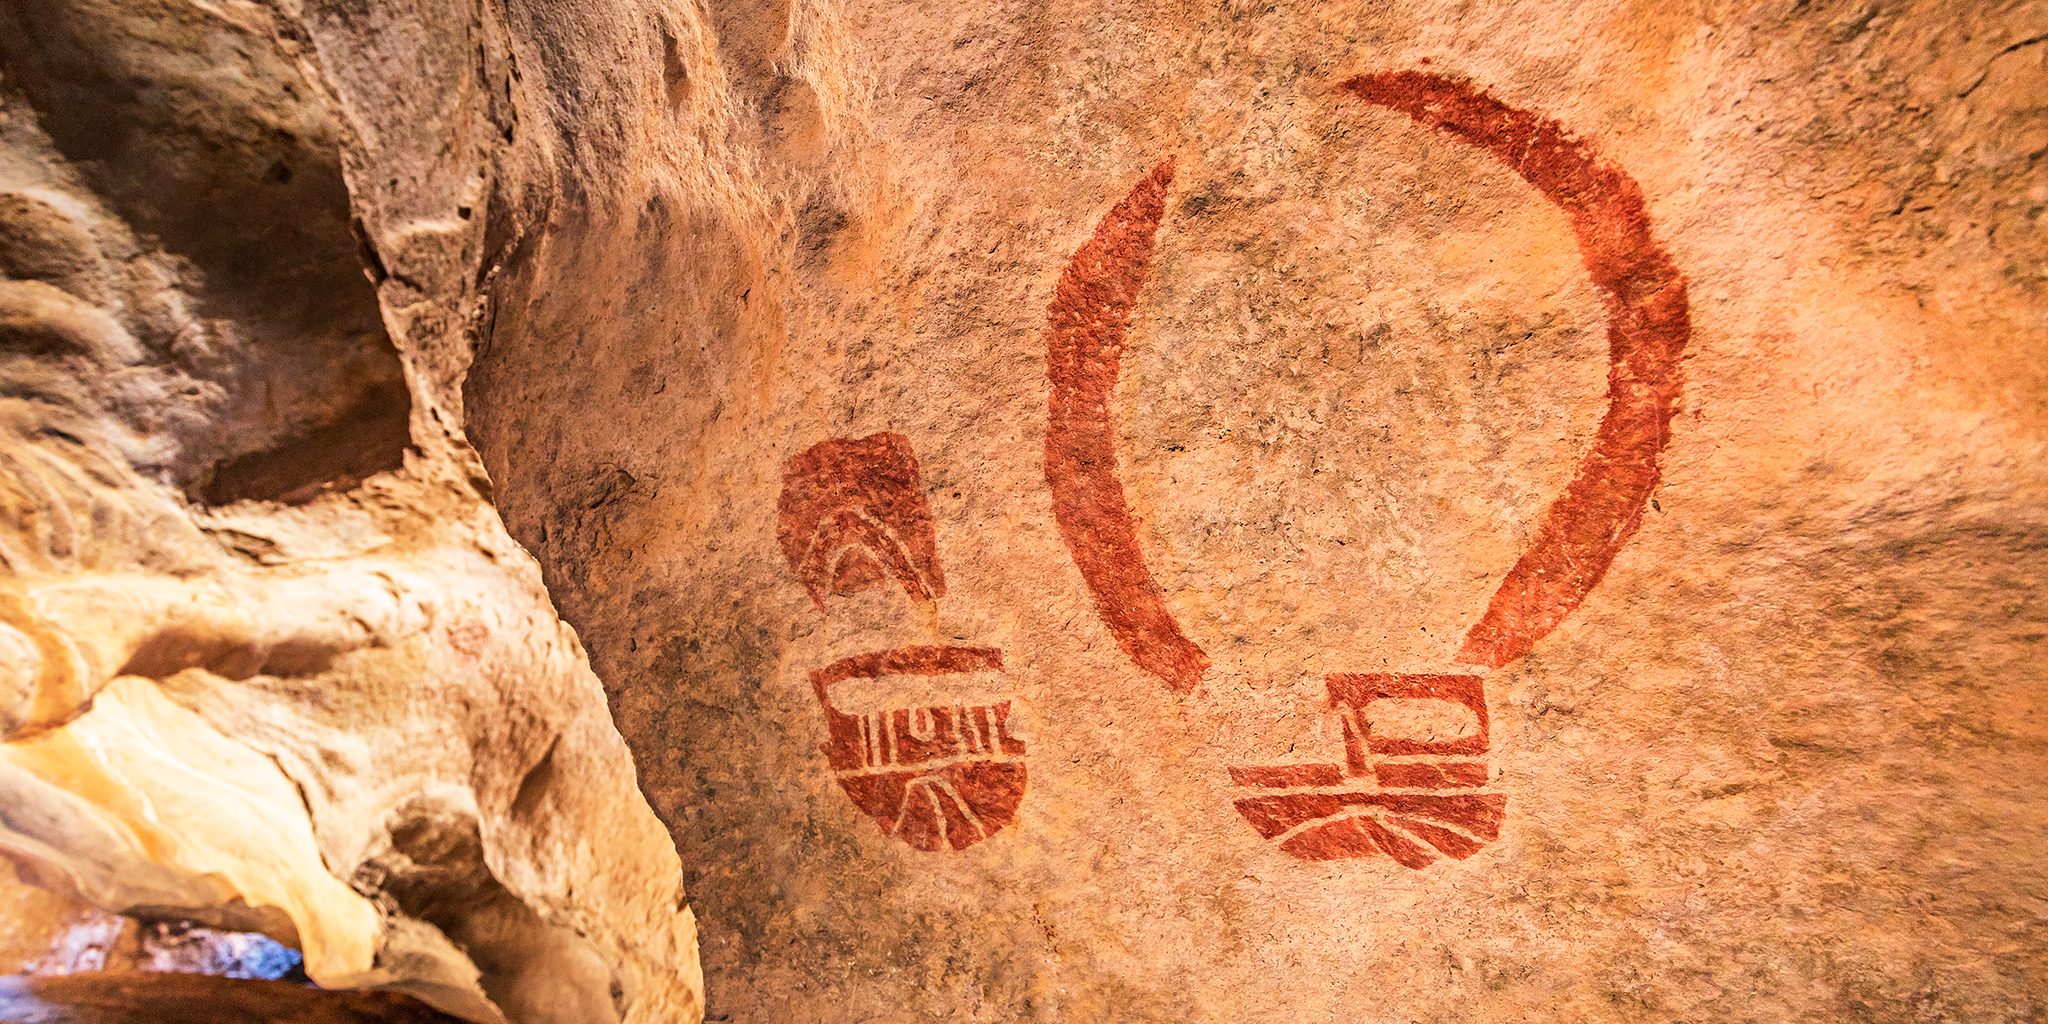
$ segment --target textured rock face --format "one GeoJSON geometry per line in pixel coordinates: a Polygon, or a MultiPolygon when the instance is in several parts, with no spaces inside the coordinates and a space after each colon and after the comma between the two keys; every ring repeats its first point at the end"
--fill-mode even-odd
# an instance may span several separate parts
{"type": "Polygon", "coordinates": [[[1457,4],[993,7],[714,5],[708,19],[618,7],[510,17],[525,90],[520,131],[563,175],[494,278],[485,340],[465,385],[467,421],[507,520],[589,648],[651,800],[678,838],[701,919],[711,1012],[742,1020],[999,1020],[2006,1019],[2042,1008],[2042,712],[2043,166],[2048,10],[2037,4],[1785,3],[1727,5],[1457,4]]]}
{"type": "Polygon", "coordinates": [[[2048,572],[2048,354],[2039,337],[2048,279],[2048,4],[1872,2],[936,6],[78,2],[0,8],[6,544],[3,847],[35,880],[112,910],[177,916],[296,941],[318,981],[399,988],[472,1020],[693,1020],[702,1010],[688,898],[702,923],[711,1017],[735,1020],[2029,1020],[2048,1008],[2043,575],[2048,572]]]}
{"type": "MultiPolygon", "coordinates": [[[[0,568],[0,852],[9,860],[10,958],[74,924],[79,902],[147,921],[192,922],[294,944],[320,986],[392,991],[276,1019],[416,1018],[430,1007],[472,1021],[690,1020],[702,1014],[694,932],[673,847],[644,800],[579,643],[550,606],[538,573],[487,504],[439,358],[459,347],[480,224],[456,198],[407,180],[403,207],[360,180],[376,155],[375,118],[350,120],[360,96],[322,63],[354,30],[293,5],[83,2],[0,6],[0,568]]],[[[10,1016],[116,1020],[147,983],[79,980],[6,992],[10,1016]]],[[[165,980],[163,1013],[247,1017],[276,990],[165,980]]]]}

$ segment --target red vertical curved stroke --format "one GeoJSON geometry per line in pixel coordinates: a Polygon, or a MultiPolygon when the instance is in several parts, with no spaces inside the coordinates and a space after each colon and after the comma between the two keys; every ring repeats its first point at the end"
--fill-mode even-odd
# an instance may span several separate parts
{"type": "Polygon", "coordinates": [[[1600,161],[1592,148],[1555,121],[1511,107],[1463,83],[1415,70],[1359,75],[1338,87],[1371,103],[1404,113],[1419,124],[1449,133],[1494,155],[1567,213],[1585,267],[1605,297],[1610,351],[1607,409],[1593,443],[1564,494],[1549,507],[1532,544],[1496,591],[1483,618],[1469,631],[1457,661],[1497,668],[1519,658],[1574,610],[1603,576],[1619,549],[1634,535],[1661,473],[1660,463],[1680,387],[1680,358],[1691,333],[1685,279],[1652,237],[1642,189],[1627,173],[1600,161]]]}
{"type": "Polygon", "coordinates": [[[1137,665],[1179,691],[1192,690],[1209,666],[1207,655],[1183,635],[1165,603],[1163,591],[1144,563],[1133,518],[1116,470],[1114,421],[1108,403],[1117,378],[1130,316],[1145,280],[1175,166],[1171,158],[1159,164],[1101,219],[1092,237],[1074,254],[1059,279],[1049,311],[1047,338],[1048,375],[1051,385],[1044,463],[1057,525],[1113,637],[1137,665]]]}

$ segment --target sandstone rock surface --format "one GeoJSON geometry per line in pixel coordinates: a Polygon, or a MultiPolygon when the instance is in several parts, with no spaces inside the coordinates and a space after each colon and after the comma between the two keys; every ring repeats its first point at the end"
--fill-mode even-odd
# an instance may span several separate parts
{"type": "Polygon", "coordinates": [[[468,432],[497,486],[496,503],[589,648],[653,804],[677,836],[702,922],[710,1013],[738,1020],[2023,1020],[2045,1006],[2043,821],[2044,237],[2048,8],[2029,3],[1379,4],[715,6],[705,25],[632,11],[533,24],[524,84],[564,99],[543,127],[568,183],[492,281],[489,326],[465,385],[468,432]]]}
{"type": "Polygon", "coordinates": [[[471,1020],[695,1020],[751,1021],[2031,1020],[2048,1009],[2048,607],[2048,3],[1911,0],[1145,5],[749,4],[69,1],[0,6],[0,327],[6,497],[5,849],[101,908],[171,908],[299,942],[318,981],[401,988],[471,1020]]]}
{"type": "MultiPolygon", "coordinates": [[[[25,911],[10,950],[73,924],[72,900],[144,920],[176,920],[265,935],[303,950],[305,973],[322,987],[388,989],[468,1021],[686,1021],[702,1014],[694,932],[673,847],[644,800],[578,640],[552,610],[533,561],[505,535],[454,417],[460,399],[435,372],[436,352],[460,345],[465,294],[446,278],[470,221],[452,198],[412,188],[413,208],[374,206],[360,195],[366,137],[311,30],[322,14],[295,4],[87,1],[0,9],[0,488],[0,853],[47,897],[10,886],[10,902],[25,911]],[[420,253],[450,249],[437,278],[420,253]]],[[[256,1015],[237,987],[158,976],[159,1014],[256,1015]]],[[[105,991],[65,988],[72,1019],[107,1019],[147,986],[134,976],[105,991]]],[[[420,1004],[364,997],[365,1014],[420,1004]]],[[[329,25],[328,47],[347,43],[346,27],[329,25]]]]}
{"type": "Polygon", "coordinates": [[[111,977],[78,976],[27,981],[0,979],[0,1013],[18,1024],[213,1024],[221,1020],[272,1021],[288,1024],[452,1024],[461,1019],[438,1013],[409,997],[387,992],[327,992],[275,981],[234,980],[204,975],[126,975],[111,977]]]}

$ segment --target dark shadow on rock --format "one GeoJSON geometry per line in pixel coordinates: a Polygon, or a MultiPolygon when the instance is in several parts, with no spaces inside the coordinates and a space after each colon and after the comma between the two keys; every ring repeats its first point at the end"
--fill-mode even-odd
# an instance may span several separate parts
{"type": "MultiPolygon", "coordinates": [[[[375,265],[352,232],[350,202],[339,159],[340,128],[320,85],[300,73],[311,49],[288,18],[253,15],[227,19],[184,4],[58,0],[0,7],[0,80],[25,98],[51,142],[141,242],[185,261],[178,285],[194,299],[212,337],[197,344],[173,325],[138,321],[131,305],[129,327],[155,354],[224,389],[212,437],[180,475],[195,498],[213,503],[249,498],[290,500],[400,465],[407,444],[410,404],[396,351],[386,333],[370,271],[375,265]]],[[[46,282],[114,312],[111,296],[101,295],[88,234],[25,197],[6,197],[9,211],[32,215],[0,234],[0,269],[14,277],[46,282]]]]}

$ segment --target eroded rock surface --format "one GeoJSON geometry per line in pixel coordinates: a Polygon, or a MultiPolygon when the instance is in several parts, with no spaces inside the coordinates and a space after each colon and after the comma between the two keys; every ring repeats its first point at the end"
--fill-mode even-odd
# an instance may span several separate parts
{"type": "Polygon", "coordinates": [[[499,506],[590,649],[653,804],[677,835],[703,922],[711,1012],[742,1020],[1585,1020],[2006,1019],[2048,1006],[2043,980],[2042,654],[2044,355],[2041,340],[2047,8],[2032,3],[1448,4],[714,6],[709,19],[609,4],[595,17],[512,17],[524,87],[557,99],[521,128],[556,153],[561,198],[503,263],[465,403],[499,506]]]}
{"type": "MultiPolygon", "coordinates": [[[[375,208],[353,193],[365,142],[298,5],[165,2],[8,4],[0,16],[0,571],[0,853],[47,897],[7,893],[30,916],[9,939],[11,954],[66,925],[75,900],[143,922],[177,921],[266,936],[304,951],[304,973],[325,989],[389,989],[388,995],[276,1013],[275,1019],[427,1019],[423,1005],[471,1021],[690,1021],[702,1014],[693,929],[672,844],[635,788],[633,768],[575,635],[555,616],[532,560],[505,535],[459,430],[459,397],[433,374],[433,352],[459,346],[466,295],[420,265],[419,247],[460,249],[467,211],[375,208]]],[[[39,991],[54,1019],[130,1019],[150,985],[162,985],[164,1015],[261,1016],[264,991],[290,1006],[289,991],[136,976],[97,988],[23,989],[22,1014],[39,991]]]]}
{"type": "Polygon", "coordinates": [[[0,978],[0,1014],[19,1024],[213,1024],[222,1020],[275,1022],[282,1024],[453,1024],[462,1019],[438,1012],[414,998],[390,992],[328,992],[282,982],[242,980],[202,975],[128,975],[109,976],[81,975],[58,978],[24,979],[0,978]]]}
{"type": "Polygon", "coordinates": [[[302,3],[68,2],[4,7],[0,259],[5,596],[6,849],[42,881],[113,911],[177,913],[297,942],[316,981],[407,990],[471,1020],[692,1020],[702,1009],[688,897],[704,927],[710,1018],[742,1021],[2027,1020],[2048,1008],[2048,742],[2047,573],[2048,6],[2036,0],[1143,5],[302,3]]]}

